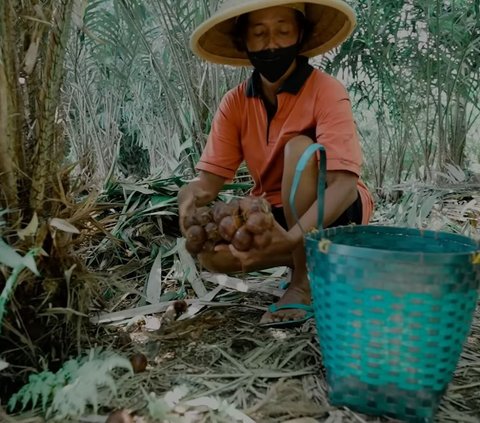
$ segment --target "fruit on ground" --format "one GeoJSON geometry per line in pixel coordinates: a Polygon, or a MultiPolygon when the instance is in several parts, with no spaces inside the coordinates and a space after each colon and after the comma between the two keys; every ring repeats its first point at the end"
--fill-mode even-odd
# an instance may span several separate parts
{"type": "Polygon", "coordinates": [[[134,353],[130,358],[130,362],[131,362],[134,373],[139,373],[145,371],[145,370],[147,366],[147,359],[145,355],[141,353],[134,353]]]}

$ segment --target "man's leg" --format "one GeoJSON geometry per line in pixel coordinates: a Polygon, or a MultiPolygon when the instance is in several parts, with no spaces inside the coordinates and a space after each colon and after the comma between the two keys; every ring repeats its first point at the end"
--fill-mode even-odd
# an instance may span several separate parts
{"type": "MultiPolygon", "coordinates": [[[[303,136],[299,136],[292,139],[285,147],[284,169],[282,183],[282,202],[287,223],[289,228],[293,227],[296,222],[290,207],[289,202],[290,193],[297,163],[306,148],[314,142],[309,137],[303,136]]],[[[311,296],[307,274],[305,249],[303,243],[293,251],[293,262],[292,275],[289,287],[283,296],[276,304],[279,306],[287,304],[310,304],[311,300],[311,296]]],[[[296,212],[298,216],[302,216],[316,200],[318,176],[318,166],[316,157],[313,157],[307,165],[302,175],[295,201],[296,212]]],[[[266,323],[280,321],[301,319],[305,314],[305,310],[284,310],[273,313],[268,312],[263,315],[260,323],[266,323]]]]}
{"type": "Polygon", "coordinates": [[[269,257],[268,259],[254,267],[242,267],[241,262],[228,251],[220,251],[213,253],[200,253],[198,257],[201,265],[208,270],[212,272],[224,273],[247,272],[282,266],[293,266],[292,254],[290,253],[280,256],[269,257]]]}

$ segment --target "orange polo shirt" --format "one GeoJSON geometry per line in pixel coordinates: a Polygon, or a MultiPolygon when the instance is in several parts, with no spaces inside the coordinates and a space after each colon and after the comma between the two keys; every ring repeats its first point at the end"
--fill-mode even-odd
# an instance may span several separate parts
{"type": "MultiPolygon", "coordinates": [[[[300,134],[307,135],[325,147],[327,159],[327,171],[340,170],[349,171],[359,176],[362,162],[362,154],[348,94],[342,84],[331,76],[310,66],[306,58],[299,56],[297,68],[284,84],[277,94],[277,110],[268,110],[261,96],[259,75],[256,70],[249,79],[228,92],[223,98],[215,115],[206,146],[195,169],[206,171],[229,180],[233,179],[240,164],[244,160],[254,181],[253,195],[264,195],[273,206],[281,206],[281,187],[284,159],[284,147],[289,140],[300,134]]],[[[362,223],[367,224],[373,212],[373,203],[372,196],[363,182],[359,178],[358,189],[361,198],[363,210],[362,223]]]]}

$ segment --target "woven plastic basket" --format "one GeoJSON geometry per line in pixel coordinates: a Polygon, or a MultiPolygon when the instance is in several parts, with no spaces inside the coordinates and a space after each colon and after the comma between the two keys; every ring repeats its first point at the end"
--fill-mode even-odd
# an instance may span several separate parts
{"type": "Polygon", "coordinates": [[[301,174],[307,162],[316,151],[320,150],[320,166],[318,190],[318,229],[305,235],[308,269],[318,334],[326,373],[330,402],[335,405],[347,406],[357,411],[375,415],[384,415],[412,422],[431,422],[458,362],[473,317],[480,281],[479,262],[480,264],[479,244],[466,236],[406,228],[358,225],[326,229],[322,228],[326,162],[325,151],[321,145],[316,144],[307,149],[298,164],[290,199],[292,209],[301,174]]]}

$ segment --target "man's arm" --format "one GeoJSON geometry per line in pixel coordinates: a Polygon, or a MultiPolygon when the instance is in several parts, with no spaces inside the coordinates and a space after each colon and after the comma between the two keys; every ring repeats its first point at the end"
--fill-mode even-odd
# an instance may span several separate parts
{"type": "Polygon", "coordinates": [[[223,186],[225,182],[225,178],[213,174],[205,171],[200,171],[198,176],[180,189],[177,199],[179,210],[179,222],[182,233],[185,233],[184,222],[185,218],[195,213],[196,208],[204,206],[215,199],[223,186]]]}
{"type": "MultiPolygon", "coordinates": [[[[327,173],[327,187],[325,191],[323,227],[327,227],[337,220],[348,207],[357,199],[358,193],[357,186],[358,176],[353,173],[346,171],[331,171],[327,173]]],[[[308,232],[310,230],[317,227],[318,211],[318,198],[300,219],[300,223],[303,229],[308,232]]],[[[297,245],[303,241],[303,232],[297,223],[289,232],[290,241],[293,245],[297,245]]]]}

